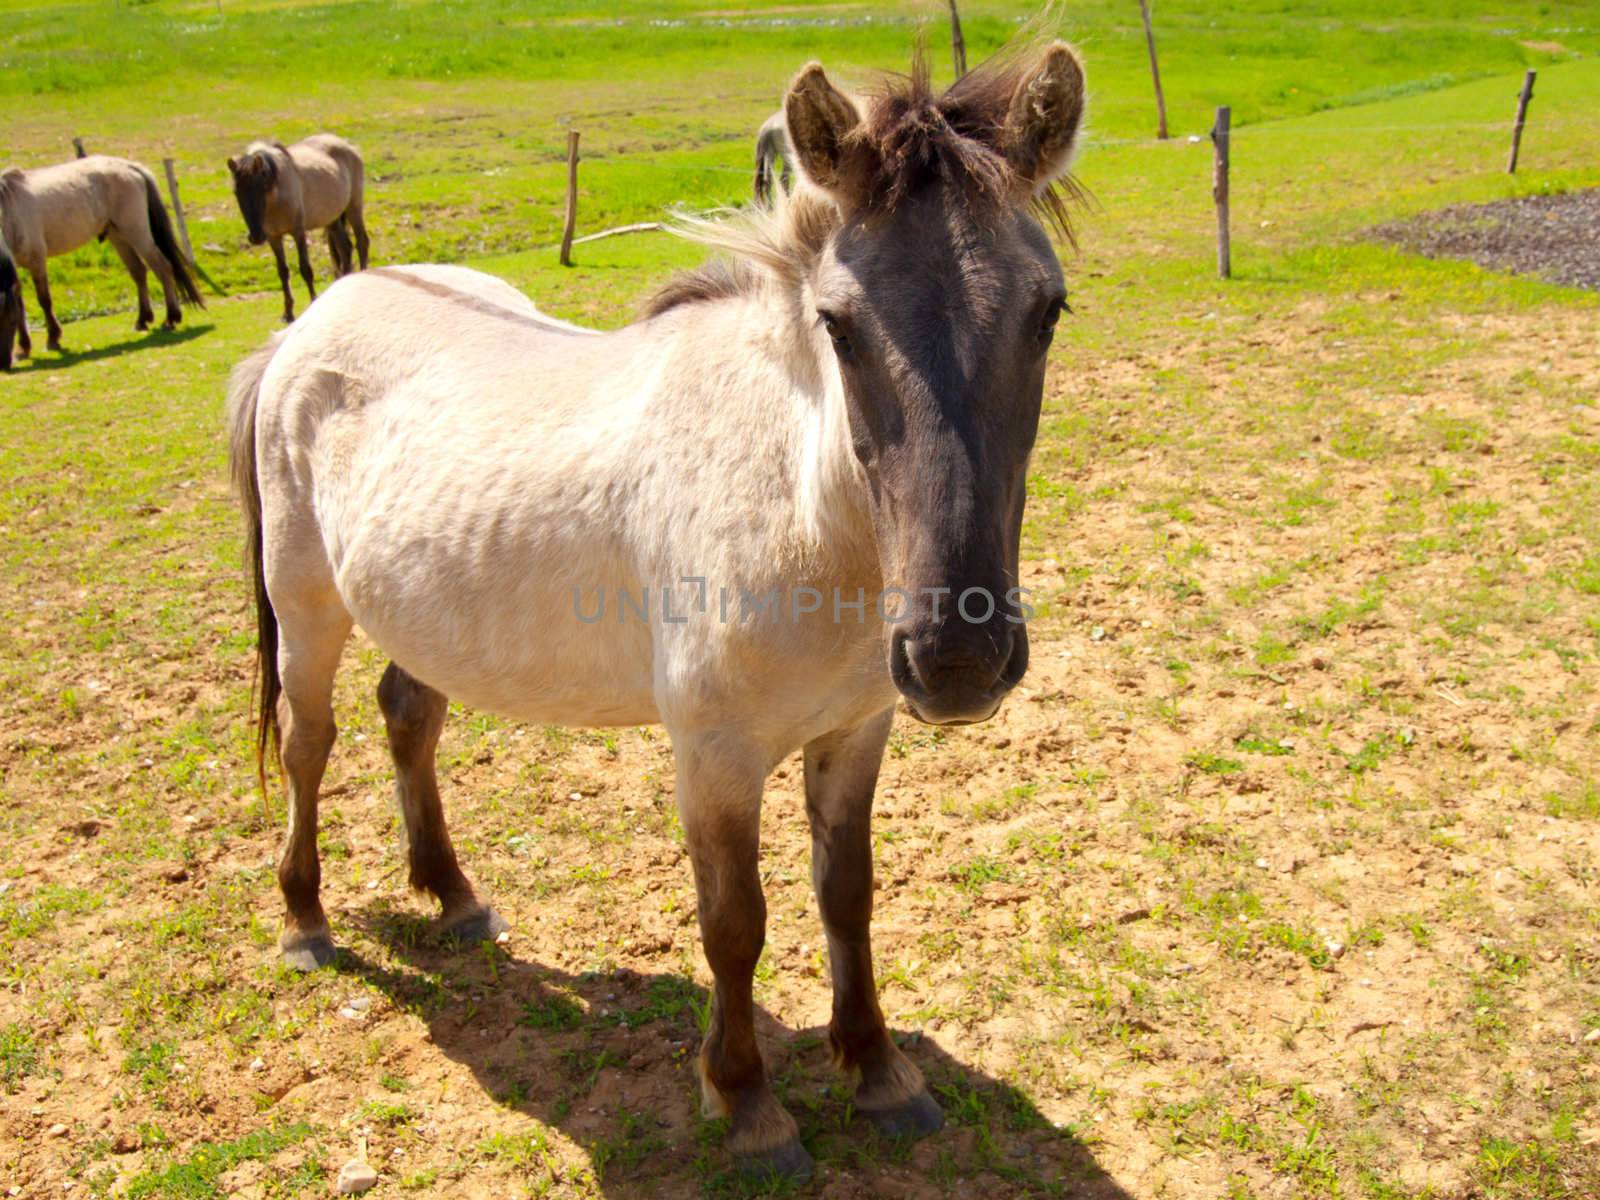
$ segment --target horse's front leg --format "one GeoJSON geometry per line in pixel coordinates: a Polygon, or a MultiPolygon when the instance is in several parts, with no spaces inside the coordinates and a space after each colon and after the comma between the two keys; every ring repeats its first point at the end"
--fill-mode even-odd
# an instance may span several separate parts
{"type": "Polygon", "coordinates": [[[441,904],[440,930],[458,942],[475,942],[495,938],[508,924],[478,899],[470,882],[460,868],[448,832],[440,800],[435,769],[436,748],[448,709],[447,697],[390,663],[378,686],[378,700],[385,719],[388,740],[396,770],[396,793],[407,835],[410,883],[415,890],[432,892],[441,904]]]}
{"type": "Polygon", "coordinates": [[[303,227],[295,229],[293,234],[297,250],[299,271],[307,289],[311,301],[315,301],[316,293],[306,233],[303,227]]]}
{"type": "Polygon", "coordinates": [[[725,734],[674,735],[679,807],[694,873],[703,946],[715,980],[709,1024],[697,1063],[706,1113],[730,1118],[729,1149],[745,1171],[803,1179],[812,1173],[812,1159],[800,1142],[796,1123],[770,1090],[754,1032],[753,974],[764,944],[766,908],[759,876],[759,818],[765,767],[762,755],[725,734]]]}
{"type": "Polygon", "coordinates": [[[281,237],[275,237],[271,241],[284,300],[284,310],[283,319],[286,324],[294,320],[294,303],[290,280],[290,274],[281,237]]]}
{"type": "Polygon", "coordinates": [[[336,734],[332,702],[333,685],[342,647],[352,623],[342,608],[313,604],[280,603],[276,614],[279,626],[279,665],[282,690],[278,706],[281,735],[281,757],[289,793],[288,827],[278,865],[278,878],[287,913],[279,944],[283,963],[298,970],[310,970],[331,963],[335,952],[327,919],[320,901],[320,864],[317,843],[319,790],[336,734]]]}
{"type": "Polygon", "coordinates": [[[878,1004],[870,943],[873,877],[870,823],[873,798],[883,750],[894,716],[891,708],[853,729],[832,732],[807,744],[804,751],[806,807],[811,829],[813,878],[827,941],[834,994],[830,1041],[836,1063],[861,1075],[855,1103],[880,1131],[891,1136],[920,1137],[940,1129],[943,1113],[928,1092],[922,1074],[893,1043],[878,1004]]]}

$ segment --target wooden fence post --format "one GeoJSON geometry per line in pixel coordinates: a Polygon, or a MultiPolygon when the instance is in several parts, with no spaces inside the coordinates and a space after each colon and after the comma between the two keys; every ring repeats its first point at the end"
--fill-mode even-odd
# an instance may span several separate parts
{"type": "Polygon", "coordinates": [[[1169,136],[1163,92],[1159,74],[1159,69],[1148,0],[1139,0],[1143,19],[1158,115],[1158,124],[1157,139],[1166,141],[1169,136]]]}
{"type": "Polygon", "coordinates": [[[81,158],[88,157],[81,137],[74,136],[72,140],[77,158],[81,158]]]}
{"type": "Polygon", "coordinates": [[[572,266],[571,251],[576,222],[577,200],[577,171],[579,140],[579,131],[569,129],[567,149],[567,182],[565,220],[560,252],[560,263],[564,266],[572,266]]]}
{"type": "Polygon", "coordinates": [[[163,163],[171,200],[186,258],[191,265],[195,262],[189,235],[187,230],[185,217],[180,199],[178,185],[172,158],[164,158],[163,163]]]}
{"type": "Polygon", "coordinates": [[[956,0],[948,0],[950,15],[952,51],[955,77],[960,80],[967,72],[966,50],[956,0]]]}
{"type": "Polygon", "coordinates": [[[1514,174],[1517,166],[1521,140],[1526,118],[1527,109],[1532,97],[1536,71],[1529,68],[1526,73],[1519,97],[1507,168],[1507,172],[1514,174]]]}
{"type": "Polygon", "coordinates": [[[1224,279],[1231,278],[1231,250],[1229,228],[1229,183],[1231,106],[1219,106],[1216,111],[1215,124],[1210,136],[1214,145],[1214,174],[1213,193],[1217,214],[1217,256],[1219,276],[1224,279]]]}

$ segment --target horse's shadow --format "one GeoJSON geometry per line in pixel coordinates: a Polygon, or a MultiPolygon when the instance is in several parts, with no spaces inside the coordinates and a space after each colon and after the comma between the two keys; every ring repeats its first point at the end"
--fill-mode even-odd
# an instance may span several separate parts
{"type": "Polygon", "coordinates": [[[157,329],[145,332],[134,332],[125,340],[81,350],[66,348],[56,352],[41,348],[42,339],[36,342],[32,356],[17,361],[14,370],[18,375],[68,369],[79,364],[185,343],[210,332],[216,327],[211,324],[196,325],[186,324],[174,330],[157,329]]]}
{"type": "MultiPolygon", "coordinates": [[[[930,1037],[906,1037],[901,1045],[923,1071],[947,1115],[946,1129],[914,1145],[885,1139],[851,1109],[851,1086],[829,1061],[825,1028],[792,1030],[758,1010],[758,1032],[778,1096],[800,1124],[802,1138],[819,1163],[815,1182],[800,1189],[739,1176],[721,1145],[724,1123],[701,1118],[693,1062],[708,1001],[705,989],[681,974],[572,973],[515,958],[498,946],[452,949],[433,942],[422,919],[380,903],[346,917],[406,965],[396,969],[341,949],[338,966],[426,1020],[432,1045],[471,1070],[482,1089],[503,1106],[561,1130],[586,1151],[599,1189],[606,1196],[801,1193],[902,1196],[965,1194],[975,1189],[986,1197],[1048,1195],[1127,1200],[1130,1196],[1099,1166],[1089,1146],[1070,1129],[1051,1124],[1021,1090],[956,1061],[930,1037]]],[[[487,1134],[474,1150],[536,1176],[551,1169],[538,1137],[487,1134]]]]}

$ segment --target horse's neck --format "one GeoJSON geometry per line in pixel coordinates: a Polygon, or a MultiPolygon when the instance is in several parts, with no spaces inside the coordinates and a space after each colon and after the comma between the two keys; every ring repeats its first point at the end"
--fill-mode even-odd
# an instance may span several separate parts
{"type": "Polygon", "coordinates": [[[758,327],[767,329],[777,370],[775,379],[766,363],[752,369],[762,372],[758,385],[782,390],[772,401],[786,420],[770,431],[745,431],[773,439],[771,450],[791,484],[792,507],[786,523],[790,526],[787,551],[817,569],[867,581],[879,571],[876,545],[867,504],[866,483],[852,449],[845,401],[834,361],[821,358],[803,308],[794,297],[769,290],[747,298],[758,327]]]}

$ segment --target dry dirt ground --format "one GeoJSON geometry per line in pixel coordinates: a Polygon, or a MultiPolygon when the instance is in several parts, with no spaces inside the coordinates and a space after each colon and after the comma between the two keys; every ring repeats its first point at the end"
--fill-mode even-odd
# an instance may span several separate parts
{"type": "Polygon", "coordinates": [[[1459,205],[1379,227],[1372,232],[1375,238],[1430,257],[1463,258],[1488,268],[1532,275],[1563,285],[1600,290],[1600,190],[1592,189],[1545,195],[1532,195],[1477,205],[1459,205]]]}
{"type": "MultiPolygon", "coordinates": [[[[874,1139],[826,1060],[827,976],[809,873],[797,762],[771,781],[764,853],[771,926],[757,991],[770,1067],[820,1161],[822,1196],[1592,1196],[1600,1194],[1600,804],[1596,768],[1600,561],[1594,550],[1600,349],[1594,309],[1551,307],[1417,318],[1380,292],[1263,313],[1209,312],[1132,348],[1067,350],[1051,375],[1024,575],[1041,600],[1032,672],[995,723],[963,731],[898,724],[879,790],[876,948],[886,1013],[945,1101],[949,1128],[909,1149],[874,1139]],[[1407,343],[1419,347],[1398,391],[1377,383],[1407,343]]],[[[184,622],[238,631],[225,645],[115,644],[96,656],[51,622],[55,605],[81,605],[97,581],[30,582],[15,640],[39,653],[33,701],[0,707],[0,768],[7,790],[0,1004],[0,1195],[264,1196],[326,1191],[341,1163],[364,1148],[385,1194],[681,1196],[732,1191],[715,1124],[699,1119],[691,1063],[706,981],[665,741],[657,731],[564,732],[457,714],[440,753],[443,787],[465,866],[515,927],[506,944],[459,954],[431,944],[423,906],[405,893],[375,686],[383,660],[358,640],[340,686],[341,733],[324,798],[324,894],[344,955],[337,968],[295,978],[272,964],[278,907],[271,867],[283,804],[253,796],[243,716],[251,668],[242,588],[230,553],[180,569],[145,563],[129,622],[184,592],[184,622]]],[[[221,519],[228,503],[220,476],[160,498],[161,520],[221,519]]],[[[40,517],[74,527],[67,500],[40,517]]]]}

